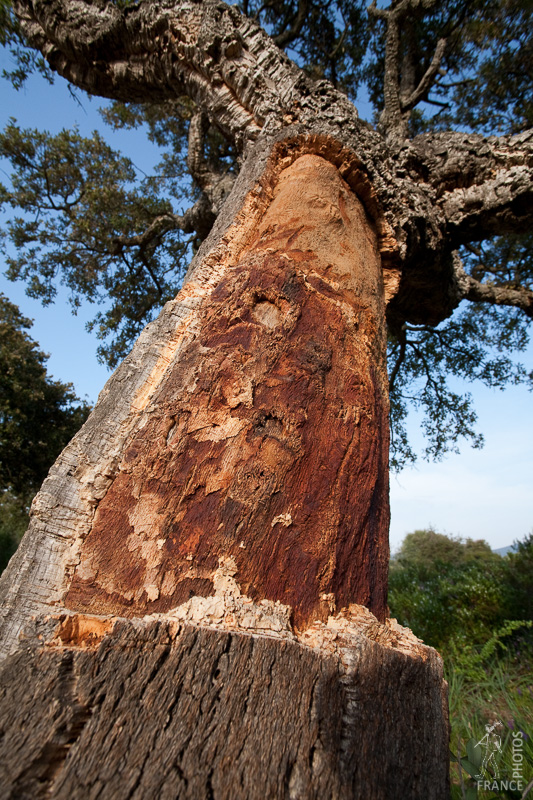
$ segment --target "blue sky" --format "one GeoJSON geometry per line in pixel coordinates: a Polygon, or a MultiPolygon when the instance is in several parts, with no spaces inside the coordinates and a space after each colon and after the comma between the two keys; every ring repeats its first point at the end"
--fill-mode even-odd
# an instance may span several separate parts
{"type": "MultiPolygon", "coordinates": [[[[417,466],[391,476],[391,548],[396,550],[406,532],[431,525],[445,533],[486,539],[494,549],[508,545],[518,538],[522,538],[533,529],[533,427],[531,423],[531,393],[522,387],[513,387],[503,392],[472,386],[468,387],[473,394],[479,417],[479,429],[485,436],[486,446],[477,452],[464,444],[459,455],[451,455],[442,463],[432,464],[420,461],[417,466]]],[[[82,308],[76,316],[72,316],[65,291],[60,292],[54,305],[46,308],[26,296],[23,285],[11,283],[0,273],[0,290],[19,306],[25,315],[36,320],[30,334],[50,356],[47,368],[54,377],[73,383],[78,394],[94,402],[110,373],[96,359],[97,338],[85,330],[85,324],[92,315],[92,307],[82,308]]],[[[82,98],[81,106],[72,100],[63,80],[58,78],[52,88],[35,76],[24,89],[16,93],[6,81],[0,79],[0,123],[3,127],[11,115],[26,127],[44,128],[53,132],[78,124],[82,132],[88,133],[96,127],[110,138],[113,146],[124,149],[138,167],[148,169],[154,160],[154,150],[141,131],[111,134],[96,113],[101,101],[82,98]]],[[[422,442],[416,419],[412,420],[409,431],[415,443],[422,442]]],[[[0,161],[0,181],[5,182],[7,165],[0,161]]],[[[5,54],[0,52],[0,69],[8,65],[5,54]]],[[[533,353],[530,346],[529,362],[533,353]]]]}

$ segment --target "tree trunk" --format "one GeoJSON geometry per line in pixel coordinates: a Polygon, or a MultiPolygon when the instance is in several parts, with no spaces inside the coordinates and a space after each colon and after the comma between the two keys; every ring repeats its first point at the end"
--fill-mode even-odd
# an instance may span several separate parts
{"type": "Polygon", "coordinates": [[[34,505],[32,525],[0,583],[4,598],[3,651],[14,652],[20,630],[35,638],[29,616],[39,614],[41,645],[9,657],[3,708],[8,720],[35,669],[44,670],[29,705],[27,726],[37,725],[45,692],[67,693],[33,736],[16,739],[11,758],[28,768],[9,772],[13,796],[36,796],[34,786],[46,785],[47,796],[99,796],[93,784],[116,797],[446,797],[447,727],[439,656],[393,626],[377,624],[385,619],[388,552],[388,407],[385,356],[385,303],[398,287],[398,274],[380,259],[391,251],[391,238],[353,158],[331,139],[302,135],[255,152],[239,176],[222,220],[200,253],[179,296],[143,334],[131,354],[106,387],[90,419],[58,460],[34,505]],[[121,705],[119,731],[79,791],[73,787],[106,736],[113,701],[102,700],[101,686],[121,705]],[[150,699],[157,686],[169,693],[156,721],[150,699]],[[113,774],[127,762],[128,789],[115,789],[113,774]],[[171,652],[183,674],[176,680],[164,671],[171,652]],[[136,722],[122,739],[122,716],[135,711],[136,722]],[[105,633],[99,654],[78,652],[105,633]],[[164,769],[157,765],[170,744],[178,749],[164,769]],[[143,618],[110,633],[117,617],[143,618]],[[219,628],[219,633],[189,630],[190,623],[219,628]],[[178,703],[179,726],[166,731],[178,703]],[[41,620],[52,611],[60,632],[41,620]],[[154,626],[145,616],[155,614],[162,625],[154,626]],[[36,756],[40,741],[52,743],[36,756]]]}
{"type": "Polygon", "coordinates": [[[259,800],[286,799],[435,800],[448,796],[446,709],[441,660],[400,626],[380,625],[364,608],[352,607],[353,614],[325,625],[317,622],[300,643],[284,631],[269,636],[194,626],[171,620],[103,622],[102,618],[57,617],[41,624],[23,649],[6,660],[0,672],[0,718],[4,759],[0,769],[0,783],[4,800],[85,800],[99,797],[117,800],[204,800],[259,800]]]}
{"type": "Polygon", "coordinates": [[[245,243],[236,261],[221,266],[216,285],[202,303],[196,316],[196,335],[183,349],[179,360],[170,365],[147,414],[126,447],[119,472],[98,507],[64,604],[73,610],[132,615],[168,610],[195,596],[213,594],[213,577],[221,558],[233,560],[243,591],[255,600],[278,600],[291,606],[299,629],[354,601],[367,606],[381,618],[385,615],[388,553],[387,400],[385,391],[384,304],[376,237],[362,207],[333,165],[316,155],[302,156],[281,172],[270,203],[259,224],[245,225],[245,243]]]}

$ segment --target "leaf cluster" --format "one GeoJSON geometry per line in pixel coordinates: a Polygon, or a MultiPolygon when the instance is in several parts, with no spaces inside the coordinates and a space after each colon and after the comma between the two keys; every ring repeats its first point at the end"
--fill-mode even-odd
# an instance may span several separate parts
{"type": "Polygon", "coordinates": [[[446,97],[447,105],[444,109],[441,121],[442,125],[460,125],[482,133],[517,133],[533,127],[533,38],[531,34],[531,23],[533,15],[533,2],[529,0],[499,0],[483,4],[463,33],[466,58],[464,63],[455,68],[454,80],[444,79],[436,85],[436,91],[440,97],[446,97]]]}
{"type": "Polygon", "coordinates": [[[174,226],[174,207],[164,190],[179,191],[181,200],[189,199],[187,189],[182,186],[183,171],[176,173],[173,165],[166,164],[167,171],[158,179],[146,177],[139,180],[133,162],[113,150],[96,131],[90,138],[81,136],[77,130],[64,130],[55,136],[35,130],[21,130],[13,119],[0,136],[0,155],[10,160],[12,166],[11,187],[0,185],[0,205],[11,207],[17,214],[12,216],[0,238],[10,280],[25,280],[29,296],[39,298],[46,304],[53,302],[59,281],[69,288],[74,311],[85,301],[105,305],[90,325],[101,339],[111,336],[111,341],[99,346],[99,357],[114,367],[126,353],[137,335],[160,307],[175,294],[182,280],[192,241],[174,226]],[[149,238],[141,236],[159,220],[149,238]]]}
{"type": "Polygon", "coordinates": [[[21,507],[19,499],[9,491],[0,491],[0,575],[6,567],[11,557],[15,552],[29,524],[29,515],[26,508],[21,507]]]}

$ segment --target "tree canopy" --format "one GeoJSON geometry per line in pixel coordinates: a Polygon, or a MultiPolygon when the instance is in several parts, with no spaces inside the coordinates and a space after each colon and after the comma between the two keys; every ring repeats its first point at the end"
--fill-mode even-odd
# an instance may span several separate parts
{"type": "Polygon", "coordinates": [[[81,88],[113,99],[102,113],[112,129],[142,126],[162,151],[161,162],[148,177],[95,133],[87,139],[74,130],[54,135],[35,130],[21,130],[13,119],[0,137],[0,154],[12,164],[11,182],[0,188],[0,201],[11,217],[2,235],[9,278],[25,280],[30,295],[51,303],[60,281],[70,288],[74,307],[83,302],[104,303],[91,324],[101,339],[100,358],[115,367],[144,325],[179,289],[192,253],[208,233],[238,173],[246,146],[272,118],[290,126],[317,116],[333,120],[366,93],[373,108],[373,118],[352,128],[373,154],[364,167],[379,188],[381,163],[395,163],[390,190],[404,270],[411,282],[390,305],[388,313],[393,466],[416,458],[406,436],[405,420],[410,406],[422,410],[428,457],[439,458],[465,436],[477,447],[482,443],[470,394],[454,378],[500,388],[519,382],[532,383],[533,375],[521,362],[533,313],[533,267],[529,217],[533,206],[530,189],[533,64],[530,2],[519,0],[393,0],[389,5],[346,0],[330,3],[244,0],[235,7],[203,3],[204,22],[197,23],[198,3],[97,2],[8,3],[1,4],[2,42],[15,56],[11,78],[18,87],[33,68],[50,77],[55,70],[81,88]],[[172,15],[180,11],[198,38],[181,51],[172,38],[172,15]],[[415,198],[414,184],[427,194],[414,201],[410,220],[403,220],[402,194],[415,198]],[[242,77],[243,49],[248,53],[247,69],[261,55],[252,80],[242,77]],[[432,276],[448,286],[438,303],[431,294],[432,276]],[[141,53],[139,31],[158,44],[141,53]],[[65,23],[59,40],[53,30],[57,14],[65,23]],[[292,89],[282,93],[271,80],[273,75],[292,89]],[[230,88],[242,105],[236,110],[225,87],[230,88]],[[211,15],[219,20],[219,30],[210,30],[211,15]],[[278,56],[280,47],[298,67],[278,56]],[[143,63],[142,80],[134,64],[143,63]]]}

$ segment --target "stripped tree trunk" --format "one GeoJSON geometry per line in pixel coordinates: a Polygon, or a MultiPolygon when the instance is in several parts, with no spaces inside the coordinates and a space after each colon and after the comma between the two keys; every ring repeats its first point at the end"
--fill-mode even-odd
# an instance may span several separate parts
{"type": "MultiPolygon", "coordinates": [[[[243,592],[255,601],[265,599],[291,605],[293,623],[299,630],[352,602],[367,606],[380,619],[385,619],[388,552],[388,409],[385,352],[385,286],[379,251],[391,245],[357,197],[357,175],[340,146],[320,136],[279,141],[251,159],[229,203],[233,218],[212,237],[177,298],[149,328],[108,385],[87,425],[59,459],[33,507],[32,530],[3,579],[4,651],[10,651],[27,614],[63,607],[82,612],[135,616],[172,609],[195,596],[211,596],[220,562],[231,563],[243,592]]],[[[385,282],[394,282],[396,275],[390,269],[385,282]]]]}
{"type": "Polygon", "coordinates": [[[64,604],[76,610],[137,615],[174,608],[193,596],[213,594],[213,577],[221,558],[233,560],[243,591],[255,600],[278,600],[291,606],[299,629],[354,601],[367,606],[381,618],[385,615],[388,554],[388,449],[383,287],[375,233],[361,205],[334,166],[316,155],[303,155],[279,173],[271,201],[259,220],[244,219],[242,249],[231,262],[216,265],[216,282],[195,313],[195,334],[166,371],[149,409],[125,449],[119,471],[98,507],[64,604]]]}
{"type": "Polygon", "coordinates": [[[182,292],[146,332],[106,387],[90,420],[58,460],[34,505],[32,525],[3,579],[3,653],[15,652],[20,630],[30,646],[7,658],[2,705],[5,732],[28,680],[36,686],[22,713],[36,733],[13,736],[5,782],[11,797],[88,797],[100,786],[114,797],[445,797],[447,792],[447,721],[441,659],[404,630],[386,622],[386,577],[388,558],[388,406],[385,355],[385,303],[397,287],[398,273],[386,265],[392,239],[353,160],[338,142],[322,136],[295,136],[258,148],[243,170],[218,227],[197,258],[182,292]],[[79,778],[109,732],[110,714],[119,728],[89,777],[79,778]],[[60,703],[36,725],[49,691],[60,703]],[[151,755],[169,746],[173,756],[163,769],[151,755]],[[156,691],[163,692],[162,706],[152,719],[156,691]],[[219,628],[217,634],[190,629],[189,624],[219,628]],[[145,618],[116,628],[116,618],[145,618]]]}

